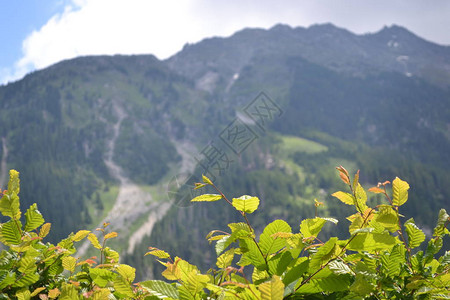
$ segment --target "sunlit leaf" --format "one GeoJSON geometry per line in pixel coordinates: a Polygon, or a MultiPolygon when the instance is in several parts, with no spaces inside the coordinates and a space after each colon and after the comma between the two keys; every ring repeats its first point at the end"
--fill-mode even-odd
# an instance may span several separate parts
{"type": "Polygon", "coordinates": [[[412,249],[413,249],[419,246],[424,241],[426,237],[423,231],[418,228],[415,223],[413,219],[412,218],[405,222],[405,229],[406,233],[408,236],[408,246],[412,249]]]}
{"type": "Polygon", "coordinates": [[[259,285],[258,289],[261,293],[261,300],[281,300],[283,299],[284,289],[284,285],[279,276],[274,275],[270,281],[264,283],[259,285]]]}
{"type": "Polygon", "coordinates": [[[322,218],[316,217],[317,218],[303,220],[300,225],[300,231],[302,234],[304,238],[312,237],[313,236],[317,237],[317,236],[326,222],[326,220],[322,218]]]}
{"type": "Polygon", "coordinates": [[[255,211],[258,207],[260,202],[259,198],[246,195],[245,195],[238,198],[233,198],[232,201],[232,205],[239,211],[246,213],[251,213],[255,211]]]}
{"type": "Polygon", "coordinates": [[[161,259],[170,258],[170,255],[165,251],[161,250],[157,248],[151,247],[149,247],[149,251],[143,256],[150,255],[152,255],[157,257],[161,259]]]}
{"type": "Polygon", "coordinates": [[[43,238],[47,236],[50,231],[51,227],[51,223],[45,223],[41,228],[39,232],[39,237],[43,238]]]}
{"type": "Polygon", "coordinates": [[[88,239],[95,248],[99,249],[103,248],[102,247],[98,240],[96,235],[94,233],[90,233],[88,236],[88,239]]]}
{"type": "Polygon", "coordinates": [[[69,256],[67,256],[62,258],[62,265],[64,268],[65,269],[71,272],[74,272],[77,260],[75,257],[69,256]]]}
{"type": "Polygon", "coordinates": [[[400,206],[404,204],[408,199],[408,191],[410,187],[408,183],[407,182],[400,179],[400,178],[396,177],[393,182],[392,184],[393,200],[392,198],[393,204],[393,205],[400,206]]]}
{"type": "Polygon", "coordinates": [[[163,299],[169,297],[173,299],[178,299],[179,295],[177,289],[172,285],[163,281],[157,280],[150,280],[146,281],[140,282],[140,286],[144,287],[147,290],[153,295],[157,296],[159,299],[163,299]]]}
{"type": "Polygon", "coordinates": [[[331,195],[335,197],[344,203],[348,205],[354,205],[355,201],[354,197],[351,194],[340,191],[334,193],[331,195]]]}
{"type": "Polygon", "coordinates": [[[37,208],[37,204],[35,203],[29,207],[25,214],[26,220],[25,227],[25,231],[31,231],[42,225],[45,221],[42,215],[37,208]]]}
{"type": "Polygon", "coordinates": [[[279,232],[290,233],[292,230],[288,223],[282,220],[275,220],[266,226],[263,232],[260,237],[259,244],[264,256],[275,253],[287,245],[285,239],[273,238],[272,235],[279,232]]]}
{"type": "Polygon", "coordinates": [[[223,198],[221,197],[223,196],[216,194],[205,194],[198,196],[192,199],[191,202],[210,202],[217,201],[223,198]]]}
{"type": "Polygon", "coordinates": [[[90,232],[89,230],[82,230],[78,231],[72,238],[72,241],[76,242],[80,241],[86,237],[90,232]]]}

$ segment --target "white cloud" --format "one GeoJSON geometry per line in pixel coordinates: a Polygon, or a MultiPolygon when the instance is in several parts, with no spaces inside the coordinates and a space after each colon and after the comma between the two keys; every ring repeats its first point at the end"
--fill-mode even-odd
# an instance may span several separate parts
{"type": "Polygon", "coordinates": [[[23,57],[14,65],[14,71],[2,71],[9,74],[0,78],[15,79],[32,70],[41,69],[62,60],[84,55],[115,54],[153,54],[162,59],[169,57],[181,49],[186,42],[193,43],[210,36],[227,36],[247,26],[256,27],[268,27],[278,22],[284,17],[279,14],[274,15],[272,11],[245,0],[230,4],[210,1],[194,0],[166,0],[162,1],[148,0],[71,0],[62,13],[55,15],[41,28],[32,32],[23,42],[23,57]]]}
{"type": "Polygon", "coordinates": [[[450,23],[447,17],[450,10],[450,4],[444,5],[444,0],[436,0],[440,3],[437,9],[427,15],[427,26],[417,20],[424,10],[422,5],[412,5],[408,2],[400,2],[394,5],[388,0],[362,2],[358,0],[347,0],[345,5],[338,4],[331,0],[300,1],[296,0],[286,0],[282,2],[275,0],[263,0],[259,1],[247,0],[211,1],[203,0],[66,0],[62,3],[69,3],[63,12],[52,17],[45,25],[31,33],[23,42],[23,55],[11,68],[0,70],[0,83],[20,78],[29,71],[43,68],[62,60],[83,55],[116,54],[153,54],[162,59],[169,57],[181,49],[184,44],[197,42],[204,38],[214,36],[227,36],[245,27],[257,27],[268,28],[279,22],[296,26],[307,26],[314,23],[330,22],[358,33],[378,31],[385,24],[397,23],[425,36],[431,36],[429,32],[447,37],[435,27],[448,28],[440,23],[450,23]]]}

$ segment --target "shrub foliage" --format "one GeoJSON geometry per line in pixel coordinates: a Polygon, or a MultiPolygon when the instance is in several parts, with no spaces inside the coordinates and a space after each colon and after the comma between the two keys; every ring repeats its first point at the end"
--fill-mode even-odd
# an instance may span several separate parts
{"type": "MultiPolygon", "coordinates": [[[[354,213],[347,218],[350,224],[347,239],[340,239],[334,236],[323,242],[318,236],[326,223],[338,223],[336,219],[317,216],[301,221],[296,231],[284,220],[275,220],[269,224],[258,234],[252,226],[248,217],[257,210],[260,202],[258,198],[246,195],[238,198],[229,199],[207,176],[196,187],[212,186],[218,194],[207,194],[194,198],[193,202],[224,201],[235,208],[242,216],[242,222],[228,224],[229,231],[213,230],[206,236],[209,241],[214,242],[217,255],[216,267],[204,273],[187,261],[152,246],[145,255],[153,255],[165,268],[162,274],[168,281],[151,280],[134,283],[135,269],[127,264],[120,264],[119,253],[107,246],[107,241],[117,236],[116,232],[109,232],[107,223],[94,232],[83,230],[73,233],[55,245],[44,241],[50,230],[51,224],[46,222],[34,203],[22,214],[18,195],[20,190],[19,173],[11,169],[8,189],[0,192],[0,212],[8,220],[0,225],[0,241],[4,249],[0,255],[0,299],[190,299],[390,299],[450,299],[450,251],[442,251],[444,238],[450,234],[448,228],[450,217],[444,208],[439,211],[437,224],[427,242],[426,234],[417,226],[412,218],[406,220],[399,212],[399,208],[408,200],[409,184],[397,177],[391,183],[387,181],[367,190],[372,193],[381,194],[385,200],[374,207],[369,207],[366,191],[359,182],[359,172],[352,179],[345,168],[341,166],[336,169],[349,191],[338,191],[332,195],[345,204],[354,207],[354,213]],[[97,249],[99,256],[86,259],[77,257],[75,244],[87,238],[93,247],[97,249]]],[[[314,206],[319,207],[322,203],[316,200],[314,206]]]]}

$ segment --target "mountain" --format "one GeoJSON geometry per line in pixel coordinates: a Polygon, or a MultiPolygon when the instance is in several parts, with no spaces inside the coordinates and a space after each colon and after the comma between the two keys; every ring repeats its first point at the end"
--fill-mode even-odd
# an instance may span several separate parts
{"type": "MultiPolygon", "coordinates": [[[[450,47],[428,42],[399,26],[386,27],[374,34],[357,35],[328,23],[307,28],[278,25],[270,29],[244,29],[227,38],[211,38],[185,47],[169,59],[161,61],[151,55],[127,56],[93,56],[64,61],[28,75],[22,80],[0,87],[0,186],[4,186],[7,169],[14,168],[21,172],[22,185],[21,200],[27,205],[37,202],[46,219],[54,224],[51,239],[58,239],[77,229],[94,228],[103,222],[111,222],[111,229],[119,232],[118,246],[127,254],[125,259],[135,266],[150,266],[150,262],[142,257],[148,245],[163,248],[205,267],[209,264],[203,253],[214,254],[203,238],[212,229],[221,228],[239,217],[222,205],[192,206],[184,198],[186,186],[172,185],[180,178],[210,171],[225,192],[237,196],[251,194],[260,197],[263,210],[253,220],[256,225],[281,216],[294,226],[303,218],[314,216],[313,198],[325,200],[324,215],[342,215],[348,212],[329,194],[343,188],[335,173],[334,167],[341,164],[353,172],[361,168],[361,181],[368,186],[399,176],[412,185],[410,200],[402,209],[425,228],[430,228],[438,209],[447,205],[450,192],[450,55],[450,47]]],[[[157,274],[157,266],[140,269],[140,276],[157,274]]],[[[342,231],[345,226],[338,225],[334,230],[342,231]]],[[[375,196],[370,202],[383,201],[375,196]]]]}

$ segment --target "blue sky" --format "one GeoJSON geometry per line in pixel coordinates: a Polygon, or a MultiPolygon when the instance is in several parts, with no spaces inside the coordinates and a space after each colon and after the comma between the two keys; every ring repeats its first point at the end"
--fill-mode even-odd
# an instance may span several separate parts
{"type": "Polygon", "coordinates": [[[186,42],[194,43],[211,36],[227,36],[245,27],[256,27],[269,28],[278,23],[306,27],[313,24],[329,22],[359,34],[378,31],[385,25],[397,24],[405,27],[420,36],[439,44],[450,45],[450,1],[446,0],[425,1],[419,0],[230,0],[226,1],[218,0],[211,1],[203,0],[0,0],[0,84],[19,79],[31,71],[44,68],[59,61],[82,55],[113,54],[154,54],[161,59],[167,58],[180,50],[186,42]]]}
{"type": "Polygon", "coordinates": [[[64,1],[46,0],[0,0],[0,83],[2,83],[2,69],[11,68],[15,62],[19,60],[22,55],[22,43],[30,33],[40,28],[54,15],[60,12],[64,9],[66,3],[64,1]]]}

